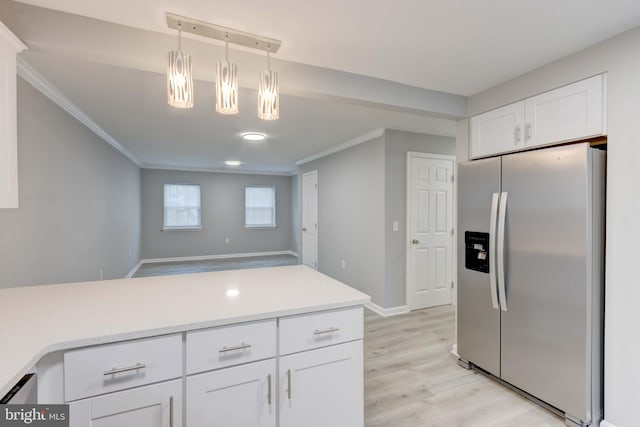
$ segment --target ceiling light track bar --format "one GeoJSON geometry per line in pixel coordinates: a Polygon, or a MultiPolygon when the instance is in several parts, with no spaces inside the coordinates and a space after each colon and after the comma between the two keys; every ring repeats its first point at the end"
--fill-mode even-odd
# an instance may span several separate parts
{"type": "Polygon", "coordinates": [[[234,29],[217,25],[174,14],[167,12],[166,14],[168,27],[173,29],[198,35],[203,37],[212,38],[223,42],[227,41],[230,43],[272,53],[277,53],[282,41],[234,29]]]}

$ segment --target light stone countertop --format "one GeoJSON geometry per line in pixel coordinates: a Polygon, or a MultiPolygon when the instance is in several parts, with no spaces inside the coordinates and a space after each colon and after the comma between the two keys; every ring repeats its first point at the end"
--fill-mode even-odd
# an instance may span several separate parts
{"type": "Polygon", "coordinates": [[[358,305],[369,302],[371,297],[303,265],[114,280],[0,289],[0,398],[46,354],[55,351],[166,334],[242,322],[358,305]]]}

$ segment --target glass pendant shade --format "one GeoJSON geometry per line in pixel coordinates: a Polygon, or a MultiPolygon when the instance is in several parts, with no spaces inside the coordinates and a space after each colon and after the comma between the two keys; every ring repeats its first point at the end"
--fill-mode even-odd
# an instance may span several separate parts
{"type": "Polygon", "coordinates": [[[167,74],[167,83],[168,105],[178,108],[193,108],[193,86],[192,67],[191,56],[179,50],[169,52],[167,74]]]}
{"type": "Polygon", "coordinates": [[[216,111],[222,114],[232,115],[238,113],[238,92],[237,65],[234,63],[226,60],[224,61],[218,61],[216,68],[216,82],[215,86],[216,106],[216,111]]]}
{"type": "Polygon", "coordinates": [[[258,89],[258,117],[263,120],[277,120],[279,117],[279,96],[278,89],[279,85],[277,72],[270,69],[265,69],[260,72],[260,77],[258,89]]]}

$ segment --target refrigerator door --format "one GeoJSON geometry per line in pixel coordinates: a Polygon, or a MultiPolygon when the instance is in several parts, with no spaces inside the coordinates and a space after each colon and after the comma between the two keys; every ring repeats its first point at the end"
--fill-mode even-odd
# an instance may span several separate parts
{"type": "Polygon", "coordinates": [[[589,230],[590,151],[589,144],[579,144],[504,156],[502,160],[502,191],[507,193],[505,241],[505,265],[506,311],[502,311],[501,330],[501,377],[506,381],[567,413],[588,422],[590,416],[586,396],[590,386],[588,353],[590,310],[590,248],[591,238],[589,230]]]}
{"type": "Polygon", "coordinates": [[[458,309],[458,353],[461,358],[474,364],[495,375],[500,375],[500,312],[497,306],[495,290],[492,296],[490,275],[495,272],[495,260],[489,256],[495,248],[491,247],[494,236],[486,236],[490,231],[492,205],[495,199],[494,194],[500,193],[500,158],[491,158],[465,163],[458,165],[458,274],[458,293],[457,297],[458,309]],[[465,237],[478,237],[478,246],[472,243],[471,254],[475,259],[467,259],[467,248],[465,237]],[[478,257],[487,256],[488,263],[480,263],[478,257]],[[489,237],[489,247],[482,241],[482,236],[489,237]]]}

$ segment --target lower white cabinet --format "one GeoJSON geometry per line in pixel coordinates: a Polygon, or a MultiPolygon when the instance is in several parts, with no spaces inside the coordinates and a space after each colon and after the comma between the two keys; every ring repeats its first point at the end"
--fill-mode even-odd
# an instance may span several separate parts
{"type": "Polygon", "coordinates": [[[187,396],[186,407],[186,425],[192,427],[276,427],[276,359],[272,358],[267,360],[218,370],[188,377],[186,389],[187,396]]]}
{"type": "Polygon", "coordinates": [[[303,352],[281,357],[279,361],[279,427],[359,427],[363,426],[363,349],[362,340],[351,342],[303,352]]]}
{"type": "Polygon", "coordinates": [[[166,382],[98,396],[69,403],[70,415],[70,427],[122,427],[126,426],[145,427],[182,427],[182,379],[166,382]]]}

